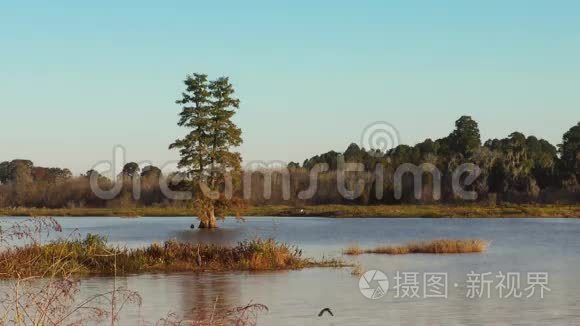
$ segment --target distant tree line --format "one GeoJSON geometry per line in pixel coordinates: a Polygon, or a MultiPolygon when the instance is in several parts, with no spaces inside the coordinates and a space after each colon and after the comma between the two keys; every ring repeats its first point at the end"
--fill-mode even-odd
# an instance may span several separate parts
{"type": "MultiPolygon", "coordinates": [[[[254,205],[269,204],[288,204],[292,205],[341,203],[366,204],[387,204],[432,202],[433,175],[424,174],[421,200],[414,197],[413,175],[404,175],[403,180],[403,196],[395,199],[393,185],[393,176],[398,166],[404,163],[420,164],[429,163],[437,167],[441,173],[441,202],[449,203],[458,202],[452,190],[451,175],[454,169],[464,163],[473,163],[480,168],[480,175],[468,188],[478,193],[477,200],[481,202],[576,203],[580,202],[580,121],[564,133],[561,143],[556,146],[543,139],[514,132],[502,139],[492,139],[482,142],[477,122],[468,116],[462,116],[455,123],[455,129],[447,136],[436,140],[428,139],[413,146],[400,145],[383,153],[362,148],[355,144],[349,145],[343,153],[332,151],[308,158],[301,164],[292,161],[283,174],[280,170],[261,170],[251,174],[251,179],[245,180],[240,172],[234,175],[234,196],[254,205]],[[360,195],[355,198],[345,198],[337,189],[338,168],[340,160],[364,164],[364,171],[349,173],[345,181],[347,188],[362,187],[360,195]],[[320,163],[328,164],[329,170],[318,174],[316,191],[312,197],[301,199],[299,193],[311,185],[310,170],[320,163]],[[381,181],[373,173],[379,163],[384,168],[385,174],[381,181]],[[242,190],[246,182],[251,182],[249,194],[244,194],[242,190]],[[283,182],[289,182],[289,194],[283,191],[283,182]],[[381,196],[376,196],[379,184],[384,190],[381,196]],[[264,181],[271,181],[271,186],[265,186],[264,181]],[[290,175],[286,180],[284,173],[290,175]]],[[[166,198],[160,188],[160,179],[165,178],[159,168],[150,165],[141,169],[137,163],[127,163],[117,178],[112,180],[91,170],[80,176],[75,176],[67,169],[38,167],[28,160],[14,160],[0,163],[0,207],[45,207],[49,208],[80,207],[180,206],[188,203],[166,198]],[[116,183],[123,183],[122,191],[114,200],[104,200],[99,198],[90,190],[89,177],[93,174],[97,175],[102,188],[112,187],[116,183]],[[141,188],[140,195],[136,199],[131,190],[137,177],[141,188]]],[[[191,189],[187,182],[170,183],[170,189],[191,189]]]]}
{"type": "Polygon", "coordinates": [[[58,208],[91,207],[134,207],[138,205],[151,205],[163,203],[164,199],[159,187],[162,174],[160,169],[154,166],[147,166],[141,169],[137,163],[132,162],[125,164],[121,172],[114,181],[94,170],[90,170],[79,176],[75,176],[67,169],[38,167],[28,160],[15,160],[0,163],[0,207],[35,207],[58,208]],[[122,183],[121,191],[118,196],[112,200],[105,200],[94,195],[89,182],[91,174],[95,176],[100,189],[111,189],[115,183],[122,183]],[[139,198],[135,199],[133,195],[133,181],[137,177],[141,186],[139,198]]]}
{"type": "MultiPolygon", "coordinates": [[[[411,163],[415,164],[430,163],[437,167],[442,173],[442,201],[454,201],[450,178],[454,169],[464,163],[472,163],[480,167],[480,174],[470,188],[477,192],[479,200],[485,200],[515,202],[578,202],[580,174],[580,121],[563,135],[562,143],[555,146],[544,140],[531,135],[526,137],[523,133],[517,131],[502,139],[490,139],[482,143],[477,122],[468,116],[462,116],[455,123],[455,129],[447,136],[436,140],[428,139],[413,146],[401,145],[378,155],[376,151],[368,151],[353,143],[342,153],[331,151],[305,160],[301,166],[294,162],[288,165],[296,169],[309,169],[319,163],[327,163],[331,170],[336,170],[339,156],[341,154],[345,162],[355,162],[364,163],[366,171],[373,171],[377,164],[381,164],[388,169],[387,178],[392,177],[394,170],[403,163],[411,163]]],[[[377,182],[371,178],[367,184],[368,191],[358,200],[364,203],[373,201],[372,188],[377,182]]],[[[413,193],[411,179],[404,179],[405,194],[409,195],[413,193]]],[[[431,179],[427,175],[424,179],[425,194],[430,193],[431,179]]],[[[414,201],[408,195],[399,200],[405,202],[414,201]]],[[[387,197],[381,201],[396,202],[394,198],[387,197]]],[[[385,187],[393,186],[392,180],[387,180],[385,187]]],[[[428,195],[423,198],[428,201],[428,195]]]]}

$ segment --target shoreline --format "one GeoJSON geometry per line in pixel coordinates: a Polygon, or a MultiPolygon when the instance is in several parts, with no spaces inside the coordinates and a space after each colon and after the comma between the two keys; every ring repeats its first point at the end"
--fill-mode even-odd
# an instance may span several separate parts
{"type": "MultiPolygon", "coordinates": [[[[313,205],[301,207],[286,206],[282,205],[252,206],[240,212],[241,216],[252,217],[332,217],[336,218],[347,217],[402,218],[408,217],[419,218],[443,218],[466,217],[491,218],[543,217],[560,218],[580,218],[580,205],[522,205],[508,204],[492,206],[477,205],[472,205],[313,205]]],[[[24,208],[0,209],[0,217],[16,216],[95,217],[196,217],[194,209],[179,208],[141,207],[139,208],[64,208],[60,209],[24,208]]],[[[227,216],[235,215],[233,212],[227,216]]]]}

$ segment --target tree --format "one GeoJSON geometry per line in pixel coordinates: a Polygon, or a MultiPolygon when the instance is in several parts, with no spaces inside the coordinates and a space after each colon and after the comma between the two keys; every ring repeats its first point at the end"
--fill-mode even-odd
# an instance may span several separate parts
{"type": "Polygon", "coordinates": [[[121,173],[123,177],[133,178],[134,177],[140,174],[140,168],[138,164],[134,162],[130,162],[126,164],[125,164],[121,173]]]}
{"type": "Polygon", "coordinates": [[[300,164],[296,162],[294,162],[292,161],[288,163],[287,166],[288,169],[296,169],[300,168],[300,164]]]}
{"type": "Polygon", "coordinates": [[[15,184],[27,184],[33,182],[32,174],[32,170],[34,165],[32,161],[28,160],[17,159],[10,162],[8,166],[8,181],[15,184]]]}
{"type": "Polygon", "coordinates": [[[10,174],[9,170],[10,166],[10,162],[6,161],[0,163],[0,184],[4,184],[8,182],[10,174]]]}
{"type": "Polygon", "coordinates": [[[563,136],[562,144],[558,145],[558,149],[561,157],[561,168],[564,179],[572,179],[570,180],[566,180],[566,183],[577,184],[580,178],[580,122],[579,122],[567,131],[563,136]]]}
{"type": "Polygon", "coordinates": [[[422,156],[425,156],[429,154],[436,155],[439,147],[439,143],[435,142],[428,138],[429,139],[427,139],[421,143],[416,144],[415,147],[417,147],[421,153],[422,156]]]}
{"type": "Polygon", "coordinates": [[[347,148],[343,154],[345,162],[356,162],[360,163],[364,161],[365,157],[367,154],[365,150],[360,148],[356,143],[351,143],[347,148]]]}
{"type": "Polygon", "coordinates": [[[9,178],[8,183],[13,186],[13,194],[16,205],[21,206],[25,205],[26,201],[29,197],[30,187],[33,181],[32,173],[33,165],[32,161],[26,160],[21,160],[19,159],[11,161],[8,168],[9,172],[9,178]]]}
{"type": "Polygon", "coordinates": [[[480,134],[477,122],[473,120],[470,116],[461,116],[455,123],[456,128],[449,136],[449,144],[452,151],[459,153],[466,157],[472,154],[475,150],[481,146],[480,134]]]}
{"type": "Polygon", "coordinates": [[[110,182],[111,180],[107,177],[103,175],[97,171],[93,169],[89,169],[85,174],[81,174],[81,176],[89,179],[94,175],[96,179],[96,180],[110,182]]]}
{"type": "Polygon", "coordinates": [[[338,157],[340,153],[333,151],[329,151],[329,152],[318,155],[305,160],[302,165],[305,169],[312,169],[315,165],[320,164],[328,164],[330,170],[336,170],[338,165],[338,157]]]}
{"type": "Polygon", "coordinates": [[[35,182],[40,182],[44,181],[45,182],[52,183],[61,182],[72,178],[72,173],[69,169],[38,167],[32,167],[32,176],[35,182]]]}
{"type": "MultiPolygon", "coordinates": [[[[496,161],[491,171],[490,182],[491,189],[495,192],[505,192],[512,191],[521,192],[533,197],[537,196],[540,190],[538,186],[532,170],[536,163],[539,168],[543,164],[550,164],[547,162],[541,163],[538,151],[539,147],[545,147],[546,145],[540,142],[535,138],[526,137],[523,133],[517,131],[512,133],[506,138],[498,140],[496,139],[487,141],[485,146],[501,155],[500,159],[496,161]]],[[[549,151],[549,147],[541,150],[549,151]]]]}
{"type": "Polygon", "coordinates": [[[240,101],[234,97],[234,89],[228,78],[221,77],[213,81],[208,81],[206,74],[194,74],[187,77],[184,81],[186,89],[181,98],[175,102],[182,106],[178,125],[189,129],[189,133],[183,138],[178,139],[168,147],[172,149],[179,149],[181,158],[177,166],[186,169],[192,181],[192,191],[196,194],[194,203],[198,211],[200,222],[199,228],[217,228],[216,216],[222,219],[226,209],[230,206],[231,202],[222,195],[218,198],[208,195],[208,191],[212,193],[221,190],[224,186],[226,173],[240,170],[241,158],[239,153],[232,151],[231,147],[236,147],[242,144],[241,131],[231,120],[239,106],[240,101]]]}
{"type": "Polygon", "coordinates": [[[555,168],[557,160],[558,160],[556,147],[551,144],[545,139],[539,139],[534,136],[529,136],[526,140],[527,149],[529,157],[533,164],[531,172],[541,188],[544,188],[555,184],[555,168]]]}
{"type": "Polygon", "coordinates": [[[158,179],[162,176],[162,172],[158,167],[151,165],[150,165],[143,168],[141,173],[141,177],[145,179],[158,179]]]}

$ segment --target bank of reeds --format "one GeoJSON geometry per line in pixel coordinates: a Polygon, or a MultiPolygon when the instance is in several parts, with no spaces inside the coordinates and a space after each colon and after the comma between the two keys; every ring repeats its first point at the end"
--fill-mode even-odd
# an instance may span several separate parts
{"type": "Polygon", "coordinates": [[[475,253],[483,252],[487,249],[488,243],[487,241],[478,239],[436,239],[438,240],[413,242],[403,245],[383,246],[367,249],[360,248],[359,246],[354,245],[347,248],[342,252],[346,255],[375,254],[401,255],[408,254],[452,254],[475,253]]]}
{"type": "Polygon", "coordinates": [[[253,271],[295,269],[319,266],[342,266],[342,262],[335,260],[315,260],[302,257],[301,249],[271,240],[249,240],[241,242],[234,246],[222,246],[211,244],[196,244],[167,241],[162,244],[154,243],[146,247],[133,249],[108,245],[104,238],[94,235],[88,235],[84,240],[61,240],[41,245],[36,243],[21,247],[10,248],[0,253],[0,278],[25,277],[29,275],[38,275],[54,264],[55,257],[59,257],[60,263],[68,273],[78,275],[94,274],[111,275],[116,271],[117,275],[148,272],[207,271],[237,271],[248,270],[253,271]]]}

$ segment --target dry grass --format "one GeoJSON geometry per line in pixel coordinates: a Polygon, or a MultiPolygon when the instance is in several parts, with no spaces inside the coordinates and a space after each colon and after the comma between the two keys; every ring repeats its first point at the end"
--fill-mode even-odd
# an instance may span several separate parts
{"type": "Polygon", "coordinates": [[[162,244],[154,243],[144,248],[132,249],[111,246],[101,237],[89,234],[84,240],[61,240],[42,245],[35,243],[22,247],[11,248],[0,252],[0,278],[11,278],[37,275],[50,268],[54,263],[54,257],[61,257],[61,264],[65,265],[67,273],[78,275],[95,274],[110,275],[116,271],[117,275],[132,273],[150,272],[203,271],[277,270],[321,266],[344,266],[339,260],[325,260],[317,261],[302,257],[302,251],[295,247],[269,240],[252,240],[244,241],[233,247],[204,244],[181,243],[176,241],[167,241],[162,244]]]}
{"type": "Polygon", "coordinates": [[[451,254],[474,253],[484,252],[487,248],[488,242],[484,240],[476,239],[440,239],[436,240],[416,242],[412,242],[404,245],[392,246],[382,246],[370,249],[363,249],[357,246],[350,246],[342,252],[347,255],[359,255],[364,253],[377,254],[399,255],[408,254],[451,254]]]}
{"type": "Polygon", "coordinates": [[[360,263],[356,263],[358,264],[355,264],[351,271],[351,275],[356,276],[360,276],[364,274],[365,273],[365,269],[360,263]]]}
{"type": "Polygon", "coordinates": [[[360,246],[356,245],[352,245],[343,250],[343,254],[350,255],[359,255],[364,253],[364,251],[360,246]]]}
{"type": "MultiPolygon", "coordinates": [[[[489,206],[478,204],[450,205],[441,204],[437,205],[309,205],[299,209],[291,206],[277,205],[252,206],[243,211],[243,216],[298,216],[349,217],[569,217],[576,218],[580,217],[580,205],[521,205],[509,204],[493,206],[489,206]]],[[[0,216],[120,216],[127,217],[150,216],[195,216],[194,210],[181,207],[152,207],[112,208],[70,208],[54,209],[32,208],[0,208],[0,216]]],[[[235,211],[226,215],[235,215],[235,211]]]]}

